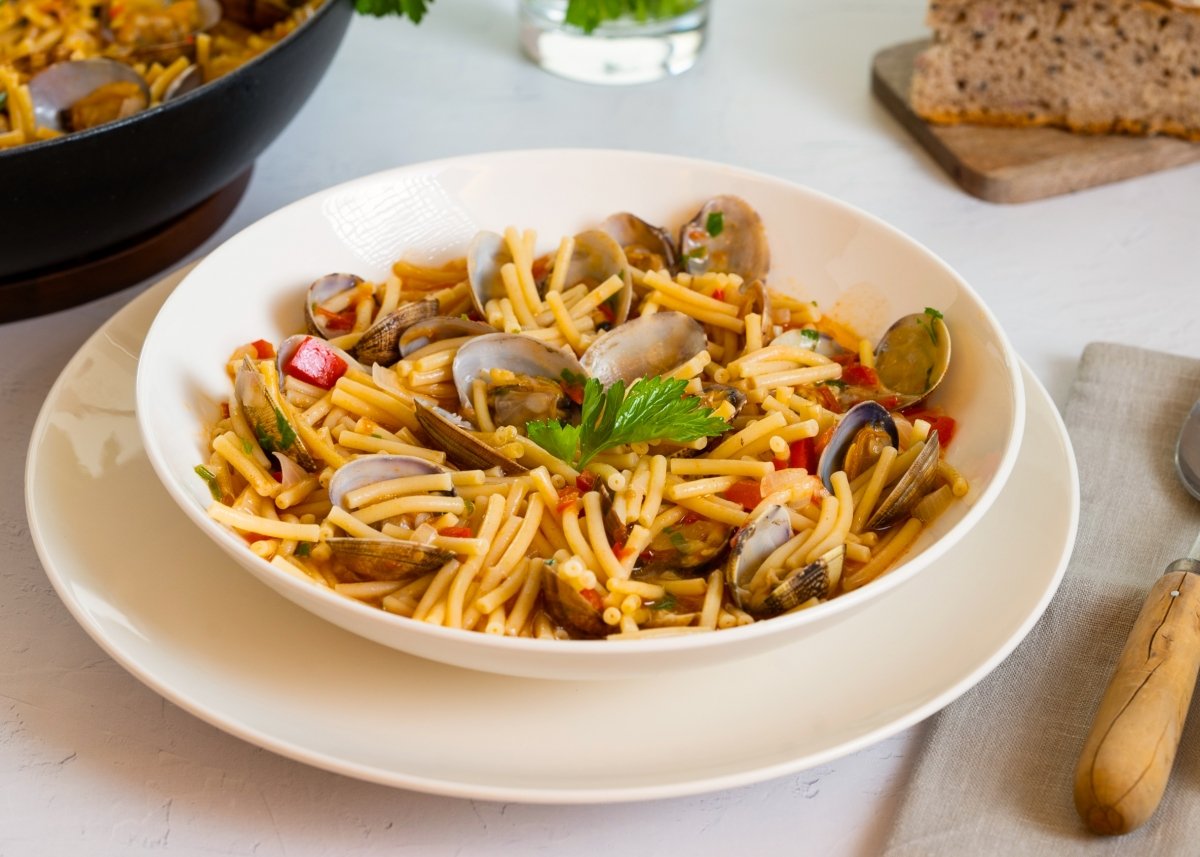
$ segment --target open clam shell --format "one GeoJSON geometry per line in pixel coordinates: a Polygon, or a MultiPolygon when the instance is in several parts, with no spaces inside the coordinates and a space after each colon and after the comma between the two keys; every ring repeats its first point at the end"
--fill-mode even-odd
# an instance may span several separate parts
{"type": "Polygon", "coordinates": [[[735,535],[725,571],[725,578],[735,602],[741,608],[749,612],[752,599],[750,585],[763,562],[777,549],[785,544],[793,535],[790,518],[785,507],[775,504],[768,506],[753,520],[746,525],[735,535]]]}
{"type": "Polygon", "coordinates": [[[41,126],[64,132],[78,130],[96,123],[83,122],[73,109],[86,99],[96,97],[103,93],[111,93],[110,103],[103,109],[108,121],[123,118],[148,108],[151,98],[149,88],[144,79],[130,66],[110,59],[97,58],[60,62],[50,66],[30,79],[28,86],[36,122],[41,126]]]}
{"type": "Polygon", "coordinates": [[[498,233],[487,231],[480,231],[474,238],[468,248],[466,258],[469,287],[472,301],[480,316],[486,318],[486,304],[491,300],[498,300],[507,296],[500,271],[504,265],[513,261],[504,237],[498,233]]]}
{"type": "Polygon", "coordinates": [[[467,424],[455,415],[436,406],[430,407],[416,402],[416,415],[418,422],[435,447],[444,451],[451,460],[460,467],[486,469],[499,466],[506,475],[518,475],[528,472],[528,468],[506,457],[474,435],[467,424]]]}
{"type": "Polygon", "coordinates": [[[884,529],[895,523],[908,514],[925,495],[935,479],[940,455],[940,439],[935,429],[930,433],[921,452],[879,503],[864,526],[869,530],[884,529]]]}
{"type": "Polygon", "coordinates": [[[906,407],[926,397],[940,384],[948,368],[951,355],[951,341],[949,331],[940,313],[928,309],[923,313],[910,314],[896,321],[884,334],[875,349],[875,369],[881,384],[899,397],[901,407],[906,407]]]}
{"type": "Polygon", "coordinates": [[[620,212],[605,219],[600,228],[609,235],[622,247],[629,263],[643,270],[666,270],[673,272],[677,270],[677,254],[672,237],[666,230],[652,225],[628,212],[620,212]]]}
{"type": "Polygon", "coordinates": [[[874,401],[865,401],[856,405],[844,414],[818,461],[818,474],[827,490],[833,491],[831,477],[836,472],[843,469],[851,480],[872,465],[884,447],[890,445],[898,448],[899,436],[894,420],[886,408],[874,401]]]}
{"type": "Polygon", "coordinates": [[[457,350],[452,366],[454,381],[462,406],[472,405],[472,385],[475,380],[492,378],[494,370],[503,370],[512,374],[518,379],[515,383],[502,386],[489,382],[489,388],[504,389],[504,401],[493,400],[493,416],[500,424],[524,426],[528,420],[558,419],[563,416],[567,404],[561,382],[568,381],[576,382],[585,375],[584,368],[574,356],[532,338],[516,334],[493,333],[473,338],[457,350]]]}
{"type": "Polygon", "coordinates": [[[707,347],[707,339],[703,327],[694,319],[682,313],[665,310],[631,320],[599,336],[581,356],[580,363],[587,374],[607,386],[621,379],[628,385],[639,378],[666,375],[707,347]]]}
{"type": "Polygon", "coordinates": [[[716,196],[705,203],[695,217],[682,227],[679,246],[682,263],[689,273],[696,274],[711,272],[737,273],[746,281],[765,279],[770,267],[770,252],[765,230],[760,216],[746,201],[735,195],[716,196]]]}
{"type": "Polygon", "coordinates": [[[497,332],[494,327],[488,324],[459,317],[441,316],[434,316],[416,322],[406,328],[402,333],[398,342],[401,355],[406,357],[410,354],[428,345],[445,339],[485,335],[497,332]]]}
{"type": "Polygon", "coordinates": [[[813,598],[826,598],[840,582],[844,561],[844,545],[838,545],[806,566],[796,569],[778,584],[755,610],[747,610],[765,618],[774,617],[794,608],[813,598]]]}
{"type": "Polygon", "coordinates": [[[382,316],[366,331],[351,350],[352,354],[363,363],[369,366],[377,363],[383,366],[391,366],[401,358],[400,340],[403,333],[414,324],[436,316],[439,310],[439,302],[433,299],[408,303],[382,316]]]}
{"type": "Polygon", "coordinates": [[[332,273],[316,279],[308,288],[306,297],[305,314],[306,327],[309,333],[327,339],[346,333],[348,329],[339,329],[331,324],[334,320],[322,314],[317,308],[334,296],[355,287],[362,282],[362,278],[352,274],[342,273],[332,273]]]}
{"type": "Polygon", "coordinates": [[[543,603],[547,613],[557,623],[575,635],[591,638],[605,636],[613,630],[603,621],[602,612],[586,599],[568,582],[561,577],[556,564],[548,564],[543,575],[543,603]]]}
{"type": "Polygon", "coordinates": [[[448,472],[444,467],[427,460],[411,456],[384,454],[374,454],[355,459],[338,468],[328,483],[329,499],[333,504],[346,507],[345,498],[347,493],[361,487],[404,477],[428,475],[448,472]]]}
{"type": "Polygon", "coordinates": [[[263,450],[268,453],[278,452],[288,456],[307,471],[314,472],[317,468],[317,463],[305,445],[290,417],[278,389],[277,382],[268,381],[259,367],[248,356],[243,358],[236,374],[234,389],[239,406],[263,450]]]}
{"type": "Polygon", "coordinates": [[[613,312],[613,327],[622,325],[628,317],[633,295],[632,278],[628,260],[622,247],[612,236],[602,230],[590,230],[577,234],[574,239],[574,247],[564,279],[564,289],[583,283],[589,289],[593,289],[615,275],[622,279],[623,286],[610,300],[613,312]]]}

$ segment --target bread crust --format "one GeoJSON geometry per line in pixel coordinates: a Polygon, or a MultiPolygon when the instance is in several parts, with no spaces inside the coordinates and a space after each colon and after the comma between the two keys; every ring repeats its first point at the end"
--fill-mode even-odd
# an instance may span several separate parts
{"type": "Polygon", "coordinates": [[[930,0],[927,22],[934,30],[934,43],[917,57],[909,99],[916,113],[932,123],[1026,127],[1053,126],[1084,134],[1168,135],[1200,142],[1200,0],[930,0]]]}

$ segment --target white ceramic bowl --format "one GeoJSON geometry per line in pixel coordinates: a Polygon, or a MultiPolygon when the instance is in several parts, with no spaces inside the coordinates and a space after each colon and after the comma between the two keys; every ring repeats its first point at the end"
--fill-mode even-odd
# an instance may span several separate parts
{"type": "Polygon", "coordinates": [[[531,677],[583,679],[623,677],[705,665],[800,641],[866,606],[888,610],[886,595],[928,566],[981,519],[1002,487],[1017,457],[1025,404],[1016,357],[1001,329],[977,295],[943,261],[893,228],[849,205],[776,178],[712,163],[661,155],[618,151],[546,150],[486,154],[398,168],[320,192],[262,219],[216,249],[183,281],[161,309],[144,343],[137,378],[137,412],[149,459],[170,494],[201,529],[249,572],[290,600],[349,631],[414,655],[473,669],[531,677]],[[920,539],[901,564],[870,584],[810,610],[711,634],[626,642],[513,639],[426,625],[366,606],[277,570],[248,550],[243,539],[208,518],[209,491],[192,469],[207,458],[203,430],[230,389],[223,364],[234,347],[259,337],[274,341],[303,329],[303,292],[309,281],[332,271],[351,271],[371,280],[381,278],[397,257],[436,263],[460,255],[478,229],[536,228],[541,252],[552,249],[561,236],[593,226],[610,213],[626,210],[675,230],[708,197],[729,192],[747,199],[762,215],[772,247],[771,285],[819,302],[820,307],[873,341],[899,316],[933,306],[944,312],[953,337],[953,362],[935,400],[960,423],[948,457],[972,484],[966,502],[954,504],[920,539]]]}

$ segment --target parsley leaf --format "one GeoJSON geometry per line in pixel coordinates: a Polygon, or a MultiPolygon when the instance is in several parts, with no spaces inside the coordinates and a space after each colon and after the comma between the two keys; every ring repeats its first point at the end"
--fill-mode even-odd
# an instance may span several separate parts
{"type": "Polygon", "coordinates": [[[215,475],[208,468],[203,465],[198,465],[194,468],[194,472],[204,480],[208,486],[211,495],[214,500],[220,502],[222,499],[222,494],[215,475]]]}
{"type": "Polygon", "coordinates": [[[668,592],[663,598],[653,602],[648,605],[651,610],[660,611],[673,610],[677,605],[677,600],[673,594],[668,592]]]}
{"type": "Polygon", "coordinates": [[[923,325],[931,340],[934,345],[938,345],[938,339],[937,330],[934,323],[935,321],[944,319],[943,313],[931,307],[926,307],[923,314],[928,317],[923,325]]]}
{"type": "Polygon", "coordinates": [[[398,15],[409,18],[415,23],[420,23],[422,19],[428,10],[428,5],[434,0],[355,0],[355,9],[362,14],[367,14],[379,17],[386,15],[398,15]]]}
{"type": "Polygon", "coordinates": [[[711,237],[717,237],[722,233],[724,228],[723,213],[719,211],[715,211],[709,213],[706,219],[706,230],[711,237]]]}
{"type": "Polygon", "coordinates": [[[302,558],[311,556],[312,543],[302,542],[297,545],[295,551],[295,555],[302,558]]]}
{"type": "Polygon", "coordinates": [[[697,0],[568,0],[565,18],[565,23],[579,27],[586,33],[590,33],[602,23],[628,16],[639,22],[655,19],[665,19],[686,13],[695,7],[697,0]]]}
{"type": "Polygon", "coordinates": [[[728,428],[727,421],[713,416],[697,397],[683,394],[688,382],[681,379],[656,377],[639,379],[626,393],[625,384],[620,380],[607,388],[594,378],[587,381],[584,392],[580,426],[570,426],[551,420],[526,423],[527,433],[531,440],[565,462],[582,468],[599,453],[611,447],[638,442],[653,442],[665,440],[681,443],[724,433],[728,428]]]}

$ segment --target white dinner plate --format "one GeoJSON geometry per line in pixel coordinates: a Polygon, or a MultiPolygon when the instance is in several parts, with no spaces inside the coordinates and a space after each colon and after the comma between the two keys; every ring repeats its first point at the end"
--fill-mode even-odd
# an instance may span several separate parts
{"type": "Polygon", "coordinates": [[[181,274],[173,275],[129,304],[84,345],[51,389],[33,432],[27,465],[26,502],[33,538],[50,580],[78,622],[110,655],[158,693],[231,734],[299,761],[362,779],[438,794],[506,801],[577,803],[663,798],[743,785],[821,764],[889,736],[944,707],[992,670],[1030,630],[1058,586],[1076,535],[1079,488],[1069,440],[1050,398],[1027,370],[1023,374],[1028,396],[1025,437],[1015,470],[989,515],[932,567],[888,599],[805,641],[733,663],[646,679],[585,683],[520,679],[456,669],[409,656],[341,630],[283,599],[240,568],[190,523],[155,478],[143,451],[134,410],[136,358],[150,322],[181,274]]]}

